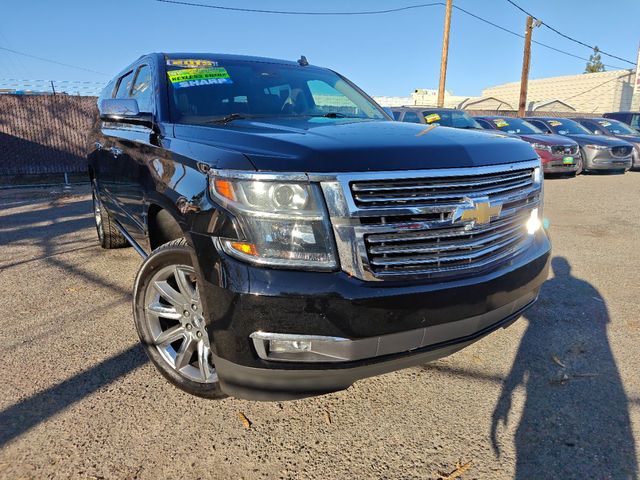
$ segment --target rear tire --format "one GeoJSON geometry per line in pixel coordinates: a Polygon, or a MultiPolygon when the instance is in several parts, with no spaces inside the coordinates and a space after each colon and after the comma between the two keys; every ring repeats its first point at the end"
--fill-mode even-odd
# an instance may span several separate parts
{"type": "Polygon", "coordinates": [[[206,323],[207,315],[203,311],[194,267],[192,261],[193,250],[183,238],[165,244],[153,251],[143,263],[137,275],[134,286],[133,307],[135,325],[144,349],[154,365],[169,382],[183,391],[203,398],[214,399],[224,398],[212,359],[210,342],[206,323]]]}
{"type": "Polygon", "coordinates": [[[99,196],[95,178],[92,182],[92,191],[93,209],[95,224],[99,242],[102,248],[109,249],[121,248],[130,246],[130,244],[117,227],[109,212],[103,206],[99,196]]]}

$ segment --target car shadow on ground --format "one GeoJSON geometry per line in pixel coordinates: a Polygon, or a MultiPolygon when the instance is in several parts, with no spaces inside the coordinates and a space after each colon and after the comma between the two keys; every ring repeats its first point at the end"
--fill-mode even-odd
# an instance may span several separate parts
{"type": "Polygon", "coordinates": [[[628,408],[628,402],[608,339],[607,332],[610,319],[605,301],[596,288],[587,282],[572,276],[570,263],[564,257],[555,257],[552,261],[554,276],[544,284],[539,301],[525,314],[528,324],[509,374],[504,381],[502,391],[492,417],[491,440],[496,455],[501,455],[500,428],[510,418],[513,391],[520,385],[526,390],[526,399],[515,435],[516,463],[516,479],[577,478],[580,472],[589,472],[590,478],[637,479],[636,453],[628,408]]]}
{"type": "MultiPolygon", "coordinates": [[[[130,300],[131,290],[109,280],[80,261],[66,256],[100,249],[95,239],[87,240],[83,238],[61,241],[60,237],[83,230],[94,228],[93,223],[91,200],[81,196],[75,198],[49,199],[35,204],[36,208],[3,215],[0,207],[0,249],[4,254],[0,260],[0,272],[8,279],[14,269],[31,264],[52,267],[65,272],[66,277],[55,281],[79,281],[111,293],[113,300],[99,307],[108,309],[130,300]],[[14,259],[7,249],[23,243],[29,243],[39,253],[18,260],[14,259]]],[[[44,390],[22,399],[0,411],[0,448],[19,436],[102,388],[127,375],[146,363],[148,359],[141,346],[136,344],[71,377],[44,390]]],[[[16,355],[15,350],[26,343],[36,343],[58,329],[59,325],[53,325],[36,335],[17,339],[5,349],[5,353],[16,355]]]]}
{"type": "Polygon", "coordinates": [[[5,409],[0,412],[0,449],[7,443],[91,394],[123,377],[147,362],[147,357],[139,344],[135,344],[124,351],[66,380],[27,398],[5,409]]]}

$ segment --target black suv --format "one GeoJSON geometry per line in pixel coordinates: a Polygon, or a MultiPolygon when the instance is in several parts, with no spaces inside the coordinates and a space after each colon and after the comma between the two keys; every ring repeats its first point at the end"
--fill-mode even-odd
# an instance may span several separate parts
{"type": "Polygon", "coordinates": [[[217,54],[151,54],[141,57],[110,82],[99,99],[100,119],[96,123],[89,163],[98,236],[104,249],[131,245],[145,258],[134,284],[134,320],[144,348],[163,376],[185,391],[212,399],[227,394],[250,399],[290,399],[345,389],[358,379],[422,363],[453,353],[514,320],[534,302],[547,275],[550,243],[541,225],[542,181],[539,158],[527,143],[480,133],[394,122],[375,102],[347,79],[330,70],[309,65],[303,56],[298,62],[217,54]]]}

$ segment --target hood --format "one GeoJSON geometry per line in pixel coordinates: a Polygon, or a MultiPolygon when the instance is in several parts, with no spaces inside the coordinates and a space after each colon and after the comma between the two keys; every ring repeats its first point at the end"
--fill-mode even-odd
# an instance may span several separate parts
{"type": "Polygon", "coordinates": [[[628,134],[620,135],[615,135],[615,137],[630,143],[640,144],[640,133],[637,135],[632,135],[628,134]]]}
{"type": "MultiPolygon", "coordinates": [[[[203,144],[229,151],[241,152],[250,160],[257,170],[272,171],[315,172],[377,171],[480,166],[536,159],[535,151],[525,142],[498,134],[442,127],[437,127],[427,131],[426,125],[387,121],[321,118],[288,119],[266,120],[236,120],[224,125],[175,125],[174,134],[177,139],[203,144]]],[[[213,160],[199,157],[197,161],[210,162],[213,160]]]]}
{"type": "Polygon", "coordinates": [[[520,138],[530,143],[539,143],[544,145],[559,146],[573,146],[577,143],[566,136],[553,134],[524,134],[519,136],[520,138]]]}
{"type": "Polygon", "coordinates": [[[583,134],[571,134],[566,136],[576,141],[580,145],[582,146],[590,144],[595,145],[600,145],[609,147],[622,146],[629,146],[629,143],[614,137],[607,136],[603,135],[583,134]]]}

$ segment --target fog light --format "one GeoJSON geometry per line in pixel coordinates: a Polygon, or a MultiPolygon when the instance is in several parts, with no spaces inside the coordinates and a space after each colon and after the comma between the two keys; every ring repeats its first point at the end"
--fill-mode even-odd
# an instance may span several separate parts
{"type": "Polygon", "coordinates": [[[282,340],[270,339],[269,342],[269,352],[274,353],[294,353],[307,352],[311,351],[311,341],[297,340],[282,340]]]}
{"type": "Polygon", "coordinates": [[[542,223],[539,217],[539,211],[537,207],[531,211],[530,217],[527,222],[526,225],[528,233],[531,235],[535,234],[541,227],[542,223]]]}
{"type": "MultiPolygon", "coordinates": [[[[249,335],[252,341],[258,357],[264,360],[290,362],[338,362],[348,360],[351,354],[352,341],[346,338],[326,336],[293,334],[287,334],[257,331],[249,335]]],[[[369,352],[367,356],[374,356],[377,345],[377,341],[373,345],[373,352],[369,352]]]]}

